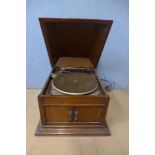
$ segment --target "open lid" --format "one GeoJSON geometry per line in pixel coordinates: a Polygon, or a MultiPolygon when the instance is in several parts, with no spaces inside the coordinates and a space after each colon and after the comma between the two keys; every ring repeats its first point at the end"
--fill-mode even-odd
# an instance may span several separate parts
{"type": "Polygon", "coordinates": [[[102,51],[106,41],[113,21],[111,20],[106,20],[84,19],[69,19],[47,18],[39,18],[39,19],[43,34],[46,45],[51,66],[54,66],[59,57],[76,57],[89,58],[94,66],[95,67],[97,67],[102,51]]]}

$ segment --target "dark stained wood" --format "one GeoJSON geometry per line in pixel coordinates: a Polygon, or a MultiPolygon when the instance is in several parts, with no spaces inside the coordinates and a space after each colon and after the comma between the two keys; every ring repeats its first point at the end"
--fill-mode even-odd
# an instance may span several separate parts
{"type": "Polygon", "coordinates": [[[106,109],[104,109],[104,106],[94,106],[96,107],[92,106],[78,106],[74,108],[74,113],[76,114],[75,119],[76,122],[104,122],[104,118],[105,118],[104,114],[106,109]]]}
{"type": "Polygon", "coordinates": [[[90,59],[89,58],[85,58],[71,57],[59,57],[59,58],[56,63],[55,66],[56,67],[94,67],[90,59]]]}
{"type": "Polygon", "coordinates": [[[45,124],[46,122],[45,117],[45,113],[43,105],[42,97],[40,96],[38,96],[38,107],[39,105],[40,116],[42,124],[45,124]]]}
{"type": "Polygon", "coordinates": [[[65,127],[65,126],[56,127],[52,126],[48,126],[48,128],[46,125],[46,127],[41,124],[41,122],[39,122],[37,128],[36,132],[35,133],[36,136],[110,136],[111,134],[106,122],[105,121],[104,125],[96,126],[98,125],[90,126],[91,125],[87,126],[77,125],[76,126],[72,125],[69,126],[69,125],[65,127]]]}
{"type": "Polygon", "coordinates": [[[106,122],[106,116],[109,104],[110,97],[105,92],[102,86],[96,73],[95,67],[96,67],[109,32],[112,22],[113,21],[107,20],[95,20],[73,19],[51,19],[47,18],[43,19],[41,17],[40,21],[49,56],[50,62],[53,67],[53,69],[49,75],[47,80],[41,92],[38,96],[38,101],[40,113],[40,121],[36,130],[35,135],[106,135],[110,135],[110,132],[106,122]],[[50,93],[51,89],[51,82],[52,80],[51,73],[57,73],[60,69],[60,67],[84,67],[93,68],[92,76],[94,76],[98,82],[99,89],[99,95],[95,96],[85,95],[74,96],[70,95],[54,95],[50,93]]]}
{"type": "Polygon", "coordinates": [[[100,95],[96,96],[83,96],[57,95],[47,95],[46,93],[47,89],[50,84],[51,79],[49,74],[49,77],[43,89],[38,97],[40,106],[41,125],[40,124],[36,131],[36,135],[80,135],[80,131],[82,136],[83,135],[110,135],[110,132],[107,126],[107,123],[105,126],[106,119],[106,115],[109,103],[110,96],[109,98],[108,94],[107,96],[101,86],[100,87],[100,88],[104,93],[100,95]],[[82,128],[81,123],[85,125],[84,132],[79,128],[82,128]],[[70,116],[70,112],[74,113],[72,117],[70,116]],[[75,118],[75,113],[77,112],[77,118],[75,118]],[[98,125],[102,123],[101,127],[98,125]],[[65,128],[70,127],[69,131],[68,129],[65,128]],[[73,126],[69,126],[72,124],[73,126]]]}
{"type": "Polygon", "coordinates": [[[44,38],[46,45],[51,66],[54,66],[57,61],[59,57],[73,57],[90,58],[91,61],[95,68],[97,66],[99,59],[106,41],[113,21],[111,20],[104,20],[82,19],[65,19],[45,18],[39,18],[44,38]]]}
{"type": "Polygon", "coordinates": [[[107,106],[103,105],[97,106],[91,105],[81,105],[83,106],[77,105],[64,105],[64,106],[59,104],[55,104],[53,105],[48,105],[50,106],[45,105],[44,108],[44,114],[45,122],[47,122],[43,124],[66,122],[64,123],[69,122],[89,122],[93,123],[96,122],[96,123],[100,122],[104,123],[105,119],[105,115],[107,110],[107,106]]]}
{"type": "Polygon", "coordinates": [[[45,118],[47,123],[53,122],[51,123],[58,122],[68,122],[73,121],[73,107],[71,106],[58,106],[54,105],[56,106],[45,106],[45,118]]]}

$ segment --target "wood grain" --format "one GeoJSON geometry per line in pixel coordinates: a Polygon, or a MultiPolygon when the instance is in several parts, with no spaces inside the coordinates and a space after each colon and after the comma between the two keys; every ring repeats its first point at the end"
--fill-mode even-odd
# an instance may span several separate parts
{"type": "MultiPolygon", "coordinates": [[[[47,18],[39,18],[40,23],[44,38],[48,53],[49,58],[51,65],[54,69],[50,74],[56,72],[57,68],[64,67],[91,67],[94,71],[91,75],[96,78],[97,83],[99,91],[99,95],[95,96],[85,95],[74,96],[70,95],[57,95],[49,94],[49,91],[52,78],[49,76],[46,83],[38,97],[38,101],[41,121],[38,126],[36,133],[42,135],[44,134],[53,135],[55,130],[56,135],[62,134],[81,135],[87,135],[85,134],[92,135],[97,134],[110,135],[110,132],[106,123],[106,116],[110,98],[104,91],[99,81],[96,73],[94,68],[97,67],[101,54],[111,28],[113,20],[105,20],[83,19],[69,19],[47,18]],[[58,122],[63,124],[66,122],[75,122],[71,129],[67,129],[62,127],[58,128],[51,123],[58,123],[58,122]],[[87,128],[80,129],[79,122],[86,124],[88,122],[94,124],[93,128],[87,124],[87,128]],[[95,126],[94,122],[97,123],[101,123],[104,125],[101,127],[95,126]],[[43,128],[50,123],[52,127],[43,128]],[[75,129],[74,125],[79,127],[75,129]]],[[[85,84],[88,80],[85,80],[84,83],[85,84]]]]}
{"type": "Polygon", "coordinates": [[[55,66],[56,67],[94,67],[92,63],[89,58],[85,58],[75,57],[59,57],[59,58],[56,63],[55,66]]]}
{"type": "Polygon", "coordinates": [[[98,63],[104,46],[106,41],[113,22],[112,20],[105,20],[83,19],[69,19],[43,18],[39,18],[40,23],[46,45],[51,66],[55,66],[55,64],[57,61],[59,57],[77,57],[90,58],[91,61],[94,67],[96,67],[98,63]]]}
{"type": "Polygon", "coordinates": [[[108,109],[107,118],[108,124],[111,131],[112,135],[107,137],[99,136],[81,136],[83,137],[77,136],[60,136],[54,137],[56,136],[48,137],[49,136],[43,137],[38,137],[34,136],[34,134],[39,118],[39,113],[37,100],[37,96],[40,91],[40,89],[31,89],[27,90],[27,121],[27,126],[26,124],[27,132],[27,155],[63,155],[61,154],[68,155],[88,155],[86,154],[93,155],[129,155],[128,148],[128,94],[129,96],[128,90],[114,90],[110,93],[111,99],[110,104],[108,109]]]}
{"type": "MultiPolygon", "coordinates": [[[[103,125],[107,127],[100,127],[99,129],[96,123],[96,130],[94,124],[94,130],[92,130],[92,135],[95,135],[95,131],[97,136],[98,134],[109,135],[110,135],[110,132],[106,123],[106,118],[107,111],[109,104],[109,99],[110,99],[109,95],[106,95],[103,89],[99,83],[100,92],[102,92],[102,94],[96,96],[92,96],[88,95],[88,96],[83,95],[79,96],[65,95],[54,95],[46,93],[47,92],[52,79],[51,79],[49,74],[48,78],[43,89],[38,97],[40,112],[40,116],[42,125],[37,125],[39,126],[36,131],[36,135],[44,135],[42,134],[47,135],[45,132],[47,131],[48,135],[54,135],[54,131],[56,130],[55,135],[59,135],[60,133],[67,134],[67,135],[70,133],[71,135],[76,134],[76,128],[72,127],[75,128],[69,132],[64,127],[58,128],[53,124],[53,126],[51,126],[51,130],[48,130],[49,131],[43,129],[43,125],[46,125],[61,122],[62,124],[70,122],[70,116],[67,114],[70,112],[70,108],[71,108],[75,109],[73,110],[74,116],[77,112],[78,116],[73,118],[72,117],[74,124],[79,122],[86,123],[90,122],[89,123],[87,128],[89,128],[89,124],[96,122],[100,123],[104,123],[106,124],[103,125]],[[52,130],[52,128],[55,128],[55,130],[52,130]],[[50,131],[53,133],[49,134],[50,131]],[[74,132],[72,134],[71,131],[72,131],[74,132]]],[[[77,131],[77,135],[79,135],[81,131],[81,136],[82,134],[83,136],[83,131],[78,129],[77,131]]],[[[91,136],[90,130],[85,130],[85,136],[87,131],[89,136],[90,134],[91,136]]],[[[98,78],[95,72],[94,71],[94,76],[98,79],[98,78]]]]}

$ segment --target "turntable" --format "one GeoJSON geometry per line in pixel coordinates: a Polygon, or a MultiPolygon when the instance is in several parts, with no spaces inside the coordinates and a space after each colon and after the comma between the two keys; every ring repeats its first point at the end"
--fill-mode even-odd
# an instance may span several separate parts
{"type": "Polygon", "coordinates": [[[40,18],[40,22],[48,53],[49,58],[52,68],[53,68],[46,82],[44,87],[38,97],[38,101],[40,113],[40,119],[35,135],[111,135],[106,121],[106,116],[108,108],[109,102],[110,97],[106,94],[96,72],[96,68],[103,48],[109,33],[112,24],[112,20],[103,20],[81,19],[62,19],[44,18],[40,18]]]}
{"type": "Polygon", "coordinates": [[[91,69],[88,73],[88,69],[86,69],[82,68],[77,70],[77,68],[71,69],[65,68],[67,69],[63,69],[63,71],[59,71],[61,72],[57,74],[59,75],[54,75],[54,77],[52,81],[52,87],[53,92],[50,93],[54,93],[54,90],[55,90],[60,93],[70,95],[87,95],[92,93],[97,90],[98,85],[97,80],[93,76],[91,73],[91,69]]]}

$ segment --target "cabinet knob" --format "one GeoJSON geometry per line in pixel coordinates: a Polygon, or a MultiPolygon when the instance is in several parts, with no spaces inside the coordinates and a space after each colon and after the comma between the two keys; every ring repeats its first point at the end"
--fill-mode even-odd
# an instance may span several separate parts
{"type": "Polygon", "coordinates": [[[69,121],[73,121],[74,119],[74,112],[73,111],[69,111],[69,121]]]}
{"type": "Polygon", "coordinates": [[[76,121],[78,118],[78,111],[75,111],[74,114],[74,120],[76,121]]]}

